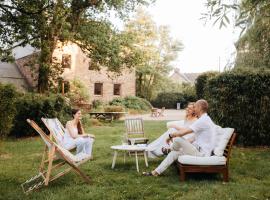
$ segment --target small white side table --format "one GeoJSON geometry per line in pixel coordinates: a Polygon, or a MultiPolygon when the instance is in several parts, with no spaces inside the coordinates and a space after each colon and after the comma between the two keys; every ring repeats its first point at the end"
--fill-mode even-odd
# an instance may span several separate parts
{"type": "Polygon", "coordinates": [[[143,152],[144,154],[144,158],[146,167],[148,167],[147,153],[147,149],[146,145],[145,147],[134,145],[118,145],[114,146],[110,146],[112,147],[110,148],[114,150],[114,154],[112,164],[112,169],[114,169],[118,152],[119,151],[127,151],[125,152],[124,153],[124,163],[125,161],[125,153],[130,151],[135,152],[135,157],[137,172],[139,172],[138,157],[137,152],[143,152]]]}

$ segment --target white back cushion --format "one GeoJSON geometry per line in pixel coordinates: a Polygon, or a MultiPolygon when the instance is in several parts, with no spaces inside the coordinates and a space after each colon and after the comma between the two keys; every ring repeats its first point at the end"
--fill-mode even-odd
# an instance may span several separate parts
{"type": "Polygon", "coordinates": [[[223,154],[228,142],[232,135],[234,131],[234,129],[232,128],[223,128],[219,126],[216,126],[216,134],[214,138],[215,146],[214,150],[214,154],[217,156],[223,156],[223,154]]]}
{"type": "Polygon", "coordinates": [[[178,126],[183,127],[184,123],[184,120],[180,120],[182,121],[173,121],[167,122],[167,128],[168,130],[169,126],[174,125],[178,126]]]}

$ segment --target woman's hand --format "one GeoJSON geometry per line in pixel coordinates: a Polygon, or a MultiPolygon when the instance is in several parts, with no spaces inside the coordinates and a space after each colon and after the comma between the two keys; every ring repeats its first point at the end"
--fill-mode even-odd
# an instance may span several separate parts
{"type": "Polygon", "coordinates": [[[91,134],[83,134],[82,137],[88,137],[95,138],[95,135],[91,134]]]}

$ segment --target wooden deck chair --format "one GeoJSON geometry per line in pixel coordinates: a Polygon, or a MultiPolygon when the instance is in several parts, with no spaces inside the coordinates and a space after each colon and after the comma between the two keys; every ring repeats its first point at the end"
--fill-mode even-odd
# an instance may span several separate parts
{"type": "Polygon", "coordinates": [[[83,178],[85,182],[90,183],[90,178],[81,171],[78,166],[88,161],[91,157],[85,153],[81,153],[74,155],[67,150],[63,148],[52,140],[43,131],[33,120],[27,119],[27,121],[39,134],[45,143],[48,149],[48,154],[42,157],[42,166],[39,170],[39,174],[22,184],[23,189],[25,193],[27,193],[42,186],[43,185],[47,186],[50,182],[64,175],[72,170],[83,178]],[[35,185],[27,189],[28,190],[24,189],[25,184],[29,182],[35,178],[35,177],[39,177],[44,180],[37,183],[40,185],[35,185]]]}
{"type": "Polygon", "coordinates": [[[135,140],[135,144],[147,144],[149,140],[149,139],[145,137],[144,129],[143,120],[142,118],[136,118],[134,119],[125,119],[126,137],[129,144],[131,144],[131,140],[135,140]]]}
{"type": "Polygon", "coordinates": [[[163,108],[158,111],[157,112],[157,117],[164,116],[165,107],[161,107],[163,108]]]}
{"type": "MultiPolygon", "coordinates": [[[[228,142],[224,151],[223,155],[225,158],[225,164],[219,165],[196,165],[184,164],[178,161],[177,163],[180,174],[180,181],[184,181],[186,176],[184,175],[187,173],[202,173],[200,172],[207,173],[222,173],[223,175],[223,180],[224,182],[228,182],[229,178],[229,161],[232,147],[236,137],[236,133],[234,132],[230,138],[228,142]]],[[[202,157],[201,157],[202,159],[204,158],[202,157]]]]}

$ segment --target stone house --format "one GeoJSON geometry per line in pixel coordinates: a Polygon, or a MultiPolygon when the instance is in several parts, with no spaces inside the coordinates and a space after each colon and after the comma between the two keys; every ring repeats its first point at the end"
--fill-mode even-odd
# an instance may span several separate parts
{"type": "MultiPolygon", "coordinates": [[[[62,45],[60,41],[53,55],[57,60],[57,61],[61,63],[64,70],[62,77],[65,81],[70,81],[76,79],[81,81],[86,87],[89,92],[89,94],[91,101],[96,100],[100,100],[104,102],[108,102],[117,97],[135,96],[136,83],[135,70],[129,69],[124,70],[121,75],[117,75],[111,72],[108,72],[104,66],[100,71],[89,70],[89,66],[90,60],[85,53],[81,50],[79,46],[73,43],[69,43],[62,45]]],[[[31,70],[28,63],[35,59],[36,53],[32,53],[32,54],[16,59],[15,64],[27,83],[29,88],[35,88],[37,85],[37,70],[38,66],[34,66],[31,70]]]]}
{"type": "Polygon", "coordinates": [[[173,73],[169,78],[174,82],[180,84],[189,84],[194,85],[197,77],[201,74],[199,73],[181,73],[179,68],[175,68],[173,73]]]}

